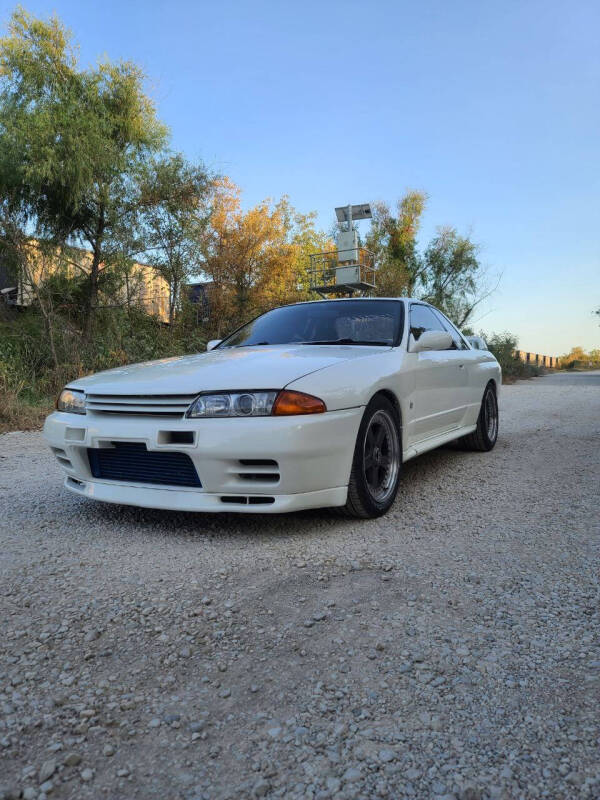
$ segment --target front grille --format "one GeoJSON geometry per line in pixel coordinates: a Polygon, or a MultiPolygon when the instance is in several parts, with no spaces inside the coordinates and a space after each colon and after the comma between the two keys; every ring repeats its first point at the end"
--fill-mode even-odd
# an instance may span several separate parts
{"type": "Polygon", "coordinates": [[[118,481],[173,486],[202,487],[193,463],[186,453],[163,451],[148,451],[145,444],[129,442],[113,442],[110,448],[87,448],[91,474],[96,478],[118,481]]]}
{"type": "Polygon", "coordinates": [[[86,395],[86,410],[96,413],[103,413],[139,415],[183,416],[197,395],[110,395],[90,393],[86,395]]]}

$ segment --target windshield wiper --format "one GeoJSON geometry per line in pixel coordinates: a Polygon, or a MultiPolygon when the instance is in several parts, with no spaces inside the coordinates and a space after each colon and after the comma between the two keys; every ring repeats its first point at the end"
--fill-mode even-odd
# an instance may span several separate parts
{"type": "Polygon", "coordinates": [[[350,338],[341,338],[334,340],[320,340],[300,342],[298,344],[309,345],[326,345],[349,344],[362,345],[385,346],[391,346],[388,341],[364,340],[357,340],[350,338]]]}

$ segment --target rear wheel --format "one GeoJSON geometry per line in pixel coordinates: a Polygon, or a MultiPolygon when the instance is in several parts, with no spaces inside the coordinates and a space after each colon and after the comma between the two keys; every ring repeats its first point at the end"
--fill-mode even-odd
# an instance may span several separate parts
{"type": "Polygon", "coordinates": [[[468,449],[476,451],[488,451],[493,448],[497,440],[499,425],[499,418],[497,398],[494,384],[490,382],[486,387],[483,398],[477,422],[477,427],[475,431],[459,440],[460,444],[468,449]]]}
{"type": "Polygon", "coordinates": [[[361,518],[374,518],[386,513],[393,503],[396,496],[401,468],[402,456],[398,414],[392,403],[384,395],[377,395],[368,405],[363,416],[357,437],[348,491],[348,498],[343,510],[348,515],[361,518]]]}

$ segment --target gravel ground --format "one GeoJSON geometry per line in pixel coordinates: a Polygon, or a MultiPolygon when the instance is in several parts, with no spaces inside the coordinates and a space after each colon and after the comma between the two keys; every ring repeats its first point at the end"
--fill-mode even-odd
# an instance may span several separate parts
{"type": "Polygon", "coordinates": [[[599,574],[600,376],[559,376],[505,386],[501,399],[501,437],[494,452],[479,455],[444,448],[406,464],[398,501],[386,518],[365,522],[339,520],[321,511],[281,517],[203,516],[95,504],[67,493],[38,432],[0,436],[0,798],[379,798],[600,798],[600,663],[599,574]]]}

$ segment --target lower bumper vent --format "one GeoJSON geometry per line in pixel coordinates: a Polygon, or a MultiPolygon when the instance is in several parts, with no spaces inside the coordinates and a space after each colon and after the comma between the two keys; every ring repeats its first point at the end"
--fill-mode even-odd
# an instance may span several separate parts
{"type": "Polygon", "coordinates": [[[267,459],[239,459],[240,469],[238,476],[241,480],[257,482],[272,483],[278,483],[280,480],[279,466],[277,460],[267,459]]]}
{"type": "Polygon", "coordinates": [[[238,496],[229,495],[225,496],[221,496],[221,502],[226,504],[241,505],[263,505],[272,504],[276,501],[274,497],[260,495],[256,496],[238,496]]]}
{"type": "Polygon", "coordinates": [[[148,451],[145,444],[130,442],[112,442],[113,447],[101,448],[87,448],[91,474],[96,478],[119,481],[171,486],[202,487],[191,458],[186,453],[163,451],[148,451]]]}
{"type": "Polygon", "coordinates": [[[51,448],[54,453],[56,458],[61,465],[67,468],[73,468],[72,463],[67,454],[64,450],[60,448],[53,447],[51,448]]]}

